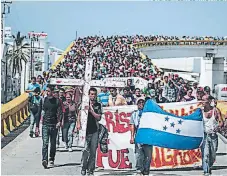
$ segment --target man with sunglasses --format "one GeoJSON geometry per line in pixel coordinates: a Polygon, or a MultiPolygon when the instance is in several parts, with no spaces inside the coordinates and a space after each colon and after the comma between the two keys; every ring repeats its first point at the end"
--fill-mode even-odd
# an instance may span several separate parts
{"type": "Polygon", "coordinates": [[[152,148],[154,148],[150,145],[146,145],[136,144],[135,141],[135,137],[140,123],[140,119],[142,115],[143,108],[145,103],[145,99],[141,97],[137,101],[138,110],[134,111],[131,116],[130,123],[131,138],[130,141],[131,144],[135,144],[135,149],[136,165],[136,169],[137,175],[149,175],[150,169],[150,165],[152,157],[152,148]]]}

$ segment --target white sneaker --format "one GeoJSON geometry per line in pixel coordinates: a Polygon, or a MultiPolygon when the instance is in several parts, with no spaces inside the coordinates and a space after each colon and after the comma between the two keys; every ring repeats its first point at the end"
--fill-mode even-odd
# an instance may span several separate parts
{"type": "Polygon", "coordinates": [[[67,151],[72,152],[73,151],[71,147],[67,149],[69,150],[67,151]]]}

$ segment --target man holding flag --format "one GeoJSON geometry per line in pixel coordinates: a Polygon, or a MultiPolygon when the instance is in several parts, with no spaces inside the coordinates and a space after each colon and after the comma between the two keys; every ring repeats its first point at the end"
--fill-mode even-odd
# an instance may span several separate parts
{"type": "Polygon", "coordinates": [[[137,144],[134,139],[135,139],[136,134],[140,123],[140,119],[142,115],[144,105],[145,101],[142,97],[137,100],[137,102],[138,110],[134,111],[131,116],[130,122],[130,126],[131,136],[130,143],[133,144],[135,143],[135,151],[136,159],[136,169],[137,175],[149,175],[150,169],[150,165],[152,157],[152,145],[142,144],[137,144]]]}

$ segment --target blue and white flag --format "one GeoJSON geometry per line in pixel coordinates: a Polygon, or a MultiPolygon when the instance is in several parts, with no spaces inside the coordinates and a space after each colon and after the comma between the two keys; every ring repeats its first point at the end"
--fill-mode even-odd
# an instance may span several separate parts
{"type": "Polygon", "coordinates": [[[188,150],[195,149],[199,148],[200,144],[202,143],[204,132],[203,128],[202,113],[201,109],[197,109],[194,113],[188,116],[183,116],[181,117],[164,111],[155,103],[152,100],[148,100],[145,105],[143,111],[136,137],[136,143],[153,145],[156,146],[166,148],[182,150],[188,150]]]}

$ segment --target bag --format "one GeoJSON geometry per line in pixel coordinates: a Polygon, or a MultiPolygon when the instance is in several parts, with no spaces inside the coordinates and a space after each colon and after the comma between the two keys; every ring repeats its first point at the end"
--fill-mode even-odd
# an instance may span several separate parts
{"type": "Polygon", "coordinates": [[[34,102],[34,96],[32,96],[30,100],[30,104],[29,108],[32,113],[35,114],[38,112],[38,108],[39,108],[37,104],[35,103],[34,102]]]}
{"type": "Polygon", "coordinates": [[[99,139],[100,149],[102,153],[108,153],[108,138],[109,134],[108,133],[108,129],[104,126],[101,124],[99,124],[99,139]]]}

